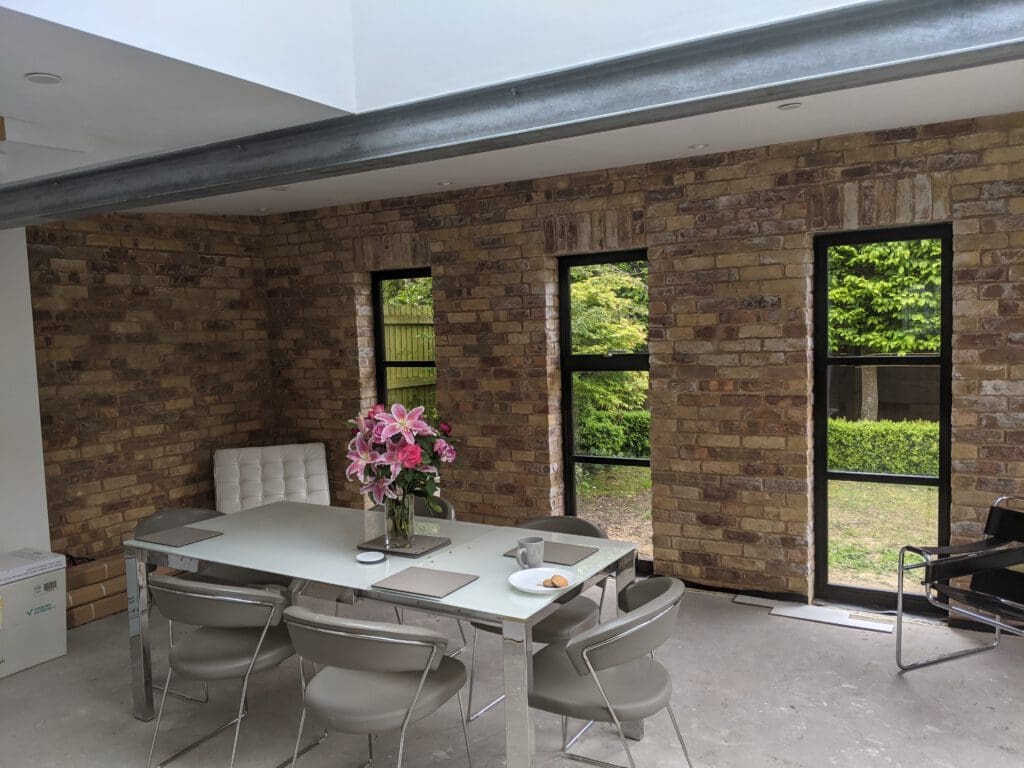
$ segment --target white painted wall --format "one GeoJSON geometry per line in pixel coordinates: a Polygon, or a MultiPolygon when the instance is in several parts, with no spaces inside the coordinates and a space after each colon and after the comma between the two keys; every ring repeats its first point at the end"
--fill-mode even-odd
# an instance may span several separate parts
{"type": "Polygon", "coordinates": [[[26,546],[46,551],[50,546],[46,497],[29,277],[24,229],[0,230],[0,553],[26,546]]]}
{"type": "MultiPolygon", "coordinates": [[[[355,108],[352,47],[352,21],[350,0],[177,0],[90,0],[81,3],[64,0],[0,0],[0,6],[245,80],[350,112],[355,108]]],[[[46,56],[41,56],[39,68],[46,71],[46,56]]]]}
{"type": "Polygon", "coordinates": [[[733,0],[717,3],[700,0],[516,0],[505,2],[473,0],[434,0],[425,3],[406,0],[352,0],[358,110],[365,111],[560,69],[838,7],[857,4],[867,0],[733,0]]]}

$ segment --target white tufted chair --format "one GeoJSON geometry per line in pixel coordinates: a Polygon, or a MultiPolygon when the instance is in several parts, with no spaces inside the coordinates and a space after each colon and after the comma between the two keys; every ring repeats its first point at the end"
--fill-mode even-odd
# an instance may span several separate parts
{"type": "Polygon", "coordinates": [[[216,450],[214,454],[214,473],[216,508],[220,512],[229,514],[276,501],[284,500],[329,505],[330,501],[325,449],[323,442],[216,450]]]}

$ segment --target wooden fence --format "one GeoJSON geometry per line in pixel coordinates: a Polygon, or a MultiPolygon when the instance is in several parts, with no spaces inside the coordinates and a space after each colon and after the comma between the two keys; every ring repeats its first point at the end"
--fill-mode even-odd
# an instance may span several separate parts
{"type": "MultiPolygon", "coordinates": [[[[394,304],[384,304],[384,325],[385,347],[388,361],[434,361],[434,333],[432,312],[431,308],[394,304]]],[[[436,409],[436,370],[432,367],[399,368],[389,367],[387,373],[388,400],[392,403],[399,402],[411,407],[422,405],[427,407],[428,414],[436,409]]]]}

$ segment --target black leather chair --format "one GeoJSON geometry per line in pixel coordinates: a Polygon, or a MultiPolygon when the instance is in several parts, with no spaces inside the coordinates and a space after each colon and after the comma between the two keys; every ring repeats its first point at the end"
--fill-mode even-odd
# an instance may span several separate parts
{"type": "Polygon", "coordinates": [[[899,556],[896,633],[898,666],[903,672],[992,649],[997,646],[1003,632],[1024,636],[1024,511],[1012,508],[1024,506],[1024,497],[1004,496],[995,500],[990,507],[982,540],[946,547],[904,546],[899,556]],[[927,601],[952,616],[960,617],[994,628],[994,638],[991,643],[912,662],[904,662],[903,655],[904,577],[918,568],[923,571],[922,583],[927,601]],[[971,578],[967,586],[952,585],[951,579],[971,578]],[[920,560],[907,564],[906,554],[918,555],[920,560]]]}

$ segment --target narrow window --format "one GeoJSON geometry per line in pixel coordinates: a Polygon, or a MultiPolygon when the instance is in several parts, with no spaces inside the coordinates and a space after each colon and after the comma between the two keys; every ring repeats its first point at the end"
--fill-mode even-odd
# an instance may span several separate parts
{"type": "Polygon", "coordinates": [[[895,605],[897,551],[903,544],[948,544],[951,380],[950,327],[951,228],[947,225],[932,226],[829,235],[816,237],[815,450],[816,595],[879,607],[895,605]]]}
{"type": "Polygon", "coordinates": [[[436,373],[434,355],[434,338],[432,284],[429,268],[373,273],[372,278],[375,336],[376,384],[378,401],[387,404],[399,402],[409,407],[425,406],[431,418],[436,418],[436,373]]]}
{"type": "Polygon", "coordinates": [[[648,330],[648,262],[643,251],[567,258],[560,260],[560,307],[566,514],[580,516],[600,525],[610,537],[636,542],[641,561],[649,567],[652,555],[648,330]]]}

